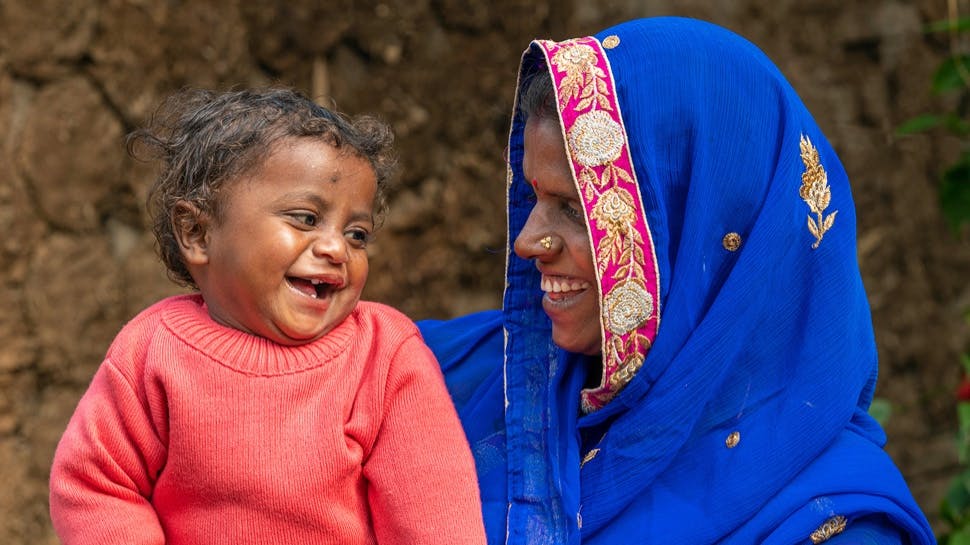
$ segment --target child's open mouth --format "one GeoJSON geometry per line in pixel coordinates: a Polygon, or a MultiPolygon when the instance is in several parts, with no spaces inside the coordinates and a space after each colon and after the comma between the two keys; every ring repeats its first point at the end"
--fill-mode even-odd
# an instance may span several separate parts
{"type": "Polygon", "coordinates": [[[305,278],[288,276],[286,279],[291,286],[301,293],[309,297],[320,299],[325,298],[339,287],[339,283],[336,283],[316,278],[305,278]]]}

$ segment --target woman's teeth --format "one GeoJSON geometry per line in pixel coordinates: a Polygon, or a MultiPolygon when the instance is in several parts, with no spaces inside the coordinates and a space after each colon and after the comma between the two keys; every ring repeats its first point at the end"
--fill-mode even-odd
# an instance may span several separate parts
{"type": "Polygon", "coordinates": [[[553,293],[560,293],[564,292],[585,290],[591,287],[590,282],[561,278],[543,277],[541,281],[541,289],[546,292],[553,293]]]}

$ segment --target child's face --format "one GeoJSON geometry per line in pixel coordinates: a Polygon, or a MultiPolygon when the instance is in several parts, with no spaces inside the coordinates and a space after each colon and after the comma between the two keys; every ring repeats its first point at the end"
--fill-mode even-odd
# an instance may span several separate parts
{"type": "Polygon", "coordinates": [[[373,208],[376,190],[376,177],[367,160],[336,149],[324,142],[308,138],[290,138],[278,143],[270,156],[251,175],[229,181],[220,197],[221,218],[208,223],[199,251],[186,250],[186,260],[213,318],[220,323],[287,345],[303,344],[322,337],[352,313],[368,276],[368,258],[365,247],[373,229],[373,208]]]}

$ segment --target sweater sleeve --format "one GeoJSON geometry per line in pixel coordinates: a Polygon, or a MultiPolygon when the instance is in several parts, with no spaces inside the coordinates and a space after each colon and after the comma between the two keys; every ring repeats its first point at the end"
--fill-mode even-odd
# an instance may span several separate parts
{"type": "Polygon", "coordinates": [[[383,402],[383,418],[374,444],[363,469],[369,484],[368,494],[375,533],[379,544],[432,544],[481,545],[486,542],[473,459],[456,413],[445,387],[439,367],[427,346],[414,334],[401,345],[390,365],[383,402]]]}
{"type": "Polygon", "coordinates": [[[50,511],[55,530],[64,545],[149,545],[162,544],[166,541],[158,518],[150,500],[155,480],[164,463],[166,450],[155,432],[147,409],[128,380],[110,361],[106,361],[97,372],[88,390],[82,398],[59,443],[54,458],[50,479],[50,511]]]}

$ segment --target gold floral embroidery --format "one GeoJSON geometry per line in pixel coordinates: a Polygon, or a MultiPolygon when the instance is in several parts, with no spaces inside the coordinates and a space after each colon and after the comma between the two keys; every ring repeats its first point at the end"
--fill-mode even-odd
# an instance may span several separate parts
{"type": "Polygon", "coordinates": [[[602,42],[603,47],[606,49],[612,49],[616,47],[620,44],[620,38],[615,35],[610,35],[605,38],[602,42]]]}
{"type": "Polygon", "coordinates": [[[594,206],[591,215],[598,225],[607,231],[607,238],[611,240],[627,233],[630,227],[636,219],[633,198],[625,189],[608,189],[604,192],[594,206]]]}
{"type": "Polygon", "coordinates": [[[574,152],[574,160],[587,167],[603,165],[613,162],[619,157],[623,149],[624,141],[623,129],[608,113],[598,110],[594,110],[577,117],[568,134],[570,145],[574,152]]]}
{"type": "Polygon", "coordinates": [[[604,301],[605,313],[607,320],[607,328],[616,335],[624,335],[636,329],[651,317],[654,309],[653,296],[646,290],[642,284],[632,280],[628,280],[617,284],[607,295],[604,301]]]}
{"type": "Polygon", "coordinates": [[[844,516],[839,515],[829,519],[811,534],[810,538],[813,544],[817,545],[826,541],[832,537],[842,532],[846,528],[847,520],[844,516]]]}
{"type": "Polygon", "coordinates": [[[561,90],[560,107],[565,108],[569,100],[579,97],[580,101],[576,106],[575,110],[584,110],[590,107],[595,101],[598,106],[605,110],[612,110],[608,97],[608,88],[605,80],[606,74],[597,65],[597,56],[595,50],[587,45],[574,43],[563,47],[552,57],[552,63],[567,74],[559,84],[561,90]]]}
{"type": "Polygon", "coordinates": [[[738,445],[740,441],[740,431],[732,431],[725,440],[725,445],[728,449],[732,449],[738,445]]]}
{"type": "Polygon", "coordinates": [[[557,49],[549,58],[550,65],[563,75],[558,84],[560,109],[574,115],[566,129],[567,143],[582,197],[589,207],[590,229],[605,232],[593,246],[601,282],[610,287],[603,297],[602,322],[605,330],[603,351],[604,381],[599,387],[583,391],[582,408],[587,413],[597,409],[614,397],[633,377],[642,365],[651,341],[639,328],[656,316],[656,300],[646,287],[644,236],[638,228],[638,206],[635,193],[636,181],[629,165],[619,161],[627,148],[625,132],[612,103],[613,98],[609,75],[599,65],[600,50],[594,40],[589,43],[574,40],[558,44],[548,43],[557,49]]]}
{"type": "Polygon", "coordinates": [[[634,354],[630,356],[610,378],[610,385],[618,390],[623,386],[630,381],[643,365],[644,358],[638,354],[634,354]]]}
{"type": "Polygon", "coordinates": [[[807,216],[808,229],[815,236],[816,240],[812,246],[813,250],[818,247],[825,233],[833,226],[837,210],[824,217],[824,212],[831,200],[831,191],[827,181],[827,175],[820,161],[818,152],[807,136],[802,135],[800,142],[800,155],[805,168],[799,193],[801,197],[817,217],[807,216]]]}

